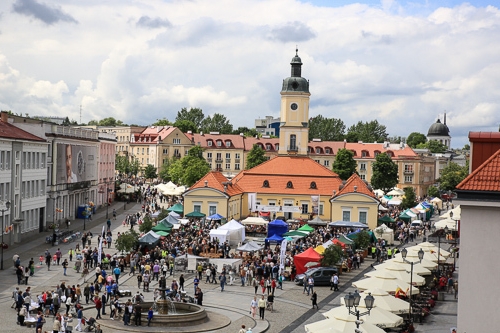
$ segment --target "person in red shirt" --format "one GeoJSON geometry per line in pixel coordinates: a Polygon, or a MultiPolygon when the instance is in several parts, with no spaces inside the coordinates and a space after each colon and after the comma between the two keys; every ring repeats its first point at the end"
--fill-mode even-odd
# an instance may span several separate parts
{"type": "Polygon", "coordinates": [[[260,285],[262,289],[262,293],[264,294],[266,289],[264,277],[262,277],[260,281],[260,285]]]}
{"type": "Polygon", "coordinates": [[[272,291],[271,294],[273,294],[273,296],[276,288],[276,279],[272,279],[271,283],[271,287],[272,291]]]}
{"type": "Polygon", "coordinates": [[[96,296],[94,299],[95,306],[97,311],[97,314],[96,319],[102,319],[101,316],[102,303],[99,296],[96,296]]]}

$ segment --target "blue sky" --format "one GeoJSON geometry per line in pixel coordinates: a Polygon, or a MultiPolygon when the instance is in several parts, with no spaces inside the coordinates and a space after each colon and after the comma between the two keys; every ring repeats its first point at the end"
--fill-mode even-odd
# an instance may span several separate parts
{"type": "Polygon", "coordinates": [[[311,100],[309,114],[342,119],[347,127],[362,121],[378,120],[391,136],[408,136],[412,131],[426,134],[430,125],[447,113],[447,124],[451,131],[452,147],[463,147],[469,131],[497,131],[500,121],[500,8],[495,1],[478,1],[462,2],[453,0],[429,1],[357,1],[363,5],[350,5],[353,1],[317,0],[276,0],[270,1],[240,0],[144,0],[67,0],[63,1],[37,0],[1,0],[0,7],[0,109],[23,114],[47,116],[63,115],[79,121],[81,105],[83,123],[112,116],[129,124],[147,125],[163,117],[173,121],[181,107],[200,107],[206,115],[221,113],[235,126],[254,127],[255,118],[279,117],[281,81],[290,75],[290,62],[297,44],[303,64],[302,75],[310,81],[311,100]]]}

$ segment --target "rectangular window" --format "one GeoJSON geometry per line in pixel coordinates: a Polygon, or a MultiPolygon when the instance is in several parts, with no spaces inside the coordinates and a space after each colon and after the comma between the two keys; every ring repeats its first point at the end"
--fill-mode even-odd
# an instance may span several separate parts
{"type": "Polygon", "coordinates": [[[360,174],[359,176],[361,180],[366,180],[366,175],[364,174],[360,174]]]}
{"type": "Polygon", "coordinates": [[[302,203],[302,214],[308,214],[308,204],[306,203],[302,203]]]}
{"type": "Polygon", "coordinates": [[[209,216],[212,215],[216,214],[217,212],[217,206],[215,205],[210,205],[209,208],[209,216]]]}
{"type": "Polygon", "coordinates": [[[319,203],[319,215],[324,215],[324,203],[319,203]]]}
{"type": "Polygon", "coordinates": [[[179,138],[174,138],[173,141],[174,144],[180,144],[181,143],[181,139],[179,138]]]}
{"type": "Polygon", "coordinates": [[[326,154],[330,154],[330,148],[325,148],[325,152],[326,154]]]}
{"type": "Polygon", "coordinates": [[[240,159],[240,153],[235,153],[235,157],[236,159],[240,159]]]}
{"type": "Polygon", "coordinates": [[[199,205],[195,204],[194,207],[193,211],[194,210],[196,212],[201,212],[201,205],[199,205]]]}
{"type": "Polygon", "coordinates": [[[240,170],[240,165],[241,164],[237,163],[235,165],[235,170],[240,170]]]}
{"type": "Polygon", "coordinates": [[[212,145],[212,141],[208,140],[210,141],[207,141],[207,146],[211,147],[212,145]]]}
{"type": "Polygon", "coordinates": [[[211,159],[212,157],[212,153],[210,152],[207,153],[207,158],[211,159]]]}
{"type": "Polygon", "coordinates": [[[46,153],[42,153],[41,156],[41,168],[45,168],[46,157],[46,153]]]}
{"type": "Polygon", "coordinates": [[[230,163],[226,163],[225,167],[226,165],[226,170],[230,170],[231,168],[231,164],[230,163]]]}
{"type": "Polygon", "coordinates": [[[222,160],[222,156],[221,158],[222,154],[220,153],[216,153],[216,159],[218,160],[222,160]]]}
{"type": "Polygon", "coordinates": [[[142,148],[142,154],[144,154],[144,148],[142,148]]]}
{"type": "Polygon", "coordinates": [[[146,154],[149,154],[149,148],[146,149],[146,154]]]}
{"type": "Polygon", "coordinates": [[[24,182],[22,182],[21,191],[21,198],[23,199],[25,198],[26,188],[26,183],[24,182]]]}
{"type": "Polygon", "coordinates": [[[230,159],[231,157],[231,153],[226,153],[225,157],[226,159],[230,159]]]}
{"type": "Polygon", "coordinates": [[[0,168],[2,171],[4,167],[5,157],[5,151],[1,151],[0,154],[0,168]]]}
{"type": "Polygon", "coordinates": [[[25,152],[23,152],[23,156],[22,167],[24,169],[29,168],[29,162],[28,165],[26,165],[27,159],[27,153],[25,152]]]}
{"type": "Polygon", "coordinates": [[[405,164],[404,167],[404,172],[414,173],[413,172],[413,164],[405,164]]]}
{"type": "Polygon", "coordinates": [[[227,148],[231,147],[231,141],[226,141],[225,143],[227,148]]]}
{"type": "Polygon", "coordinates": [[[220,147],[222,146],[222,141],[218,140],[217,142],[217,146],[220,147]]]}
{"type": "Polygon", "coordinates": [[[36,153],[32,152],[31,155],[32,155],[31,162],[31,168],[34,169],[36,168],[35,163],[36,165],[35,161],[36,163],[36,153]]]}
{"type": "Polygon", "coordinates": [[[316,163],[321,164],[320,161],[321,160],[315,160],[316,163]]]}
{"type": "Polygon", "coordinates": [[[413,181],[413,176],[405,176],[405,183],[412,183],[413,181]]]}
{"type": "Polygon", "coordinates": [[[359,214],[359,222],[366,224],[367,224],[367,212],[365,211],[360,211],[359,214]]]}
{"type": "Polygon", "coordinates": [[[321,152],[321,148],[316,148],[316,154],[320,154],[321,152]]]}
{"type": "Polygon", "coordinates": [[[324,166],[327,167],[329,167],[329,160],[325,160],[324,162],[324,166]]]}
{"type": "Polygon", "coordinates": [[[5,169],[7,170],[10,170],[11,154],[10,150],[9,152],[8,150],[6,153],[5,165],[5,169]]]}
{"type": "Polygon", "coordinates": [[[163,150],[163,154],[168,154],[168,149],[164,148],[163,150]]]}
{"type": "Polygon", "coordinates": [[[350,212],[351,214],[350,210],[343,210],[342,213],[342,221],[349,222],[350,222],[350,212]]]}
{"type": "Polygon", "coordinates": [[[216,163],[216,169],[217,171],[221,171],[222,169],[222,164],[220,163],[216,163]]]}
{"type": "Polygon", "coordinates": [[[362,170],[366,170],[366,163],[360,163],[359,165],[359,169],[362,170]]]}

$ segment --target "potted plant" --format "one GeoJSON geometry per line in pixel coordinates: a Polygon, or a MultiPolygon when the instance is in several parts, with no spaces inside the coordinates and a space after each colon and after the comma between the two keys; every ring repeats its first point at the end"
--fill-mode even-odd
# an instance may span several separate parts
{"type": "Polygon", "coordinates": [[[368,254],[368,248],[371,244],[371,237],[368,231],[364,230],[359,232],[354,240],[354,244],[357,250],[361,250],[363,251],[363,255],[365,258],[368,254]]]}

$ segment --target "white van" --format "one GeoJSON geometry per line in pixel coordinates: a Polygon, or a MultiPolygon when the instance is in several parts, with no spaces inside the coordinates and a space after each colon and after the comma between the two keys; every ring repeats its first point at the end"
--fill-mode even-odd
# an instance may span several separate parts
{"type": "Polygon", "coordinates": [[[416,229],[422,229],[424,224],[423,223],[421,220],[415,220],[411,222],[410,226],[415,228],[416,229]]]}

